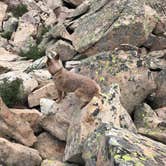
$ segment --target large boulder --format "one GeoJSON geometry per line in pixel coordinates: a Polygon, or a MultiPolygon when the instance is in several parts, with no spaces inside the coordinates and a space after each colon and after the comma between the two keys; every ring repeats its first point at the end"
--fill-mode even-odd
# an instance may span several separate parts
{"type": "Polygon", "coordinates": [[[149,35],[155,27],[157,20],[156,16],[156,12],[151,8],[143,3],[137,0],[132,0],[126,1],[128,0],[119,1],[115,0],[111,1],[100,1],[94,0],[96,1],[90,1],[90,10],[88,10],[88,13],[77,19],[71,26],[71,28],[74,28],[74,33],[72,34],[73,40],[73,44],[77,52],[83,53],[87,55],[93,55],[100,52],[105,51],[111,50],[117,47],[121,44],[126,43],[138,46],[142,45],[147,39],[149,35]]]}
{"type": "Polygon", "coordinates": [[[155,82],[156,74],[156,73],[149,70],[146,66],[147,66],[146,58],[147,54],[144,59],[144,57],[139,57],[140,55],[134,50],[125,51],[119,50],[120,51],[108,52],[103,52],[94,56],[88,58],[84,60],[75,68],[76,72],[80,73],[80,74],[88,76],[93,79],[97,81],[100,85],[102,89],[103,92],[108,92],[110,87],[111,82],[112,83],[118,83],[120,87],[121,91],[121,96],[120,98],[123,105],[127,110],[130,114],[134,110],[135,106],[141,103],[146,99],[148,95],[152,94],[156,89],[157,86],[155,82]]]}
{"type": "Polygon", "coordinates": [[[121,105],[119,97],[120,94],[118,85],[112,85],[108,95],[104,95],[104,93],[102,99],[98,99],[94,97],[90,103],[85,107],[81,110],[75,110],[72,117],[68,131],[66,148],[65,149],[65,158],[64,156],[65,161],[68,161],[76,163],[82,163],[81,157],[82,149],[83,145],[89,134],[94,132],[101,123],[109,123],[117,127],[127,128],[127,129],[131,131],[136,132],[136,129],[129,115],[122,105],[121,105]]]}
{"type": "Polygon", "coordinates": [[[137,128],[139,133],[164,143],[166,144],[166,129],[165,125],[166,123],[164,119],[160,117],[158,117],[156,112],[155,111],[151,109],[151,107],[144,103],[143,105],[137,106],[137,107],[134,113],[134,122],[137,128]]]}
{"type": "Polygon", "coordinates": [[[12,143],[7,140],[3,138],[0,138],[0,164],[4,165],[8,165],[27,166],[40,166],[40,164],[42,160],[40,156],[39,155],[38,151],[33,149],[16,143],[12,143]]]}
{"type": "Polygon", "coordinates": [[[37,140],[29,123],[25,121],[14,113],[10,111],[7,107],[3,102],[1,98],[0,99],[0,133],[1,137],[4,136],[4,137],[8,136],[9,138],[14,139],[19,142],[27,146],[32,146],[37,140]]]}
{"type": "Polygon", "coordinates": [[[166,162],[166,154],[165,156],[166,149],[166,145],[160,143],[152,140],[146,137],[142,136],[138,134],[135,134],[125,129],[112,128],[110,125],[106,124],[102,124],[95,132],[90,135],[84,144],[83,156],[86,166],[105,165],[103,166],[118,165],[152,165],[157,166],[159,165],[164,166],[166,162]]]}
{"type": "Polygon", "coordinates": [[[35,150],[36,148],[39,152],[39,153],[43,159],[56,160],[62,161],[64,153],[65,145],[65,143],[61,141],[60,141],[54,137],[50,135],[51,134],[44,132],[46,133],[41,133],[37,138],[37,142],[35,144],[35,150]]]}

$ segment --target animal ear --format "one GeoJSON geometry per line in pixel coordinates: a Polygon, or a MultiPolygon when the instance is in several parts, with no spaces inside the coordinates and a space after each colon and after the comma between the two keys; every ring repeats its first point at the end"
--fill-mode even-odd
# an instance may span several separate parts
{"type": "Polygon", "coordinates": [[[56,54],[56,56],[54,56],[54,60],[59,60],[60,58],[59,54],[56,54]]]}
{"type": "Polygon", "coordinates": [[[51,59],[49,58],[48,57],[46,62],[47,66],[49,66],[51,63],[51,59]]]}

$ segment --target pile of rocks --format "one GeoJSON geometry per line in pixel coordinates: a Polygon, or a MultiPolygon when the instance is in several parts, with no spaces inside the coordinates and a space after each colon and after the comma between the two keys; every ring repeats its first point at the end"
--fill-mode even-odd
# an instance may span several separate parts
{"type": "Polygon", "coordinates": [[[132,0],[46,0],[2,0],[0,4],[0,115],[0,164],[4,165],[31,166],[74,166],[81,165],[92,166],[127,165],[159,165],[164,166],[166,162],[166,44],[166,1],[132,0]],[[64,65],[68,70],[85,75],[93,79],[101,86],[102,92],[101,99],[94,97],[88,105],[81,110],[80,106],[80,100],[71,92],[58,104],[53,100],[57,98],[57,90],[46,67],[47,56],[45,56],[49,50],[57,51],[64,65]]]}

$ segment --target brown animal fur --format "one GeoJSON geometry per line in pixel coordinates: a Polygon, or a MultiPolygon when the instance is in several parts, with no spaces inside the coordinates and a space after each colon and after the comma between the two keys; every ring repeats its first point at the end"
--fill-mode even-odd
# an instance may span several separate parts
{"type": "Polygon", "coordinates": [[[48,71],[52,74],[55,85],[58,91],[58,97],[57,102],[59,102],[64,98],[66,93],[69,92],[74,92],[77,97],[82,101],[84,102],[84,105],[80,108],[82,108],[88,104],[94,96],[100,96],[100,88],[98,84],[93,80],[85,76],[68,71],[64,68],[59,58],[59,55],[57,55],[53,58],[48,57],[47,63],[48,69],[48,71]]]}

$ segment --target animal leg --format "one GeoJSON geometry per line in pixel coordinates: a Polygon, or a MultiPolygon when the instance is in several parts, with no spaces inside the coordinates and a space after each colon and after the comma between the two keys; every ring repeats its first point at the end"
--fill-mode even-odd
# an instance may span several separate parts
{"type": "Polygon", "coordinates": [[[57,97],[56,101],[58,104],[62,99],[62,97],[63,91],[58,90],[58,99],[57,97]]]}

